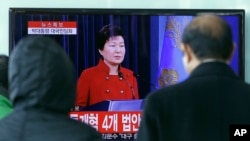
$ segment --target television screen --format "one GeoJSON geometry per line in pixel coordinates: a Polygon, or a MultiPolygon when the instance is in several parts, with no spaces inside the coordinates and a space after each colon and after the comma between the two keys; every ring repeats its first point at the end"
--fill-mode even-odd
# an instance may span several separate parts
{"type": "Polygon", "coordinates": [[[76,76],[79,77],[82,71],[97,64],[100,57],[99,53],[96,47],[96,35],[101,28],[105,25],[112,24],[120,26],[125,35],[126,54],[122,66],[133,70],[137,79],[140,98],[145,98],[148,92],[169,85],[180,82],[186,79],[188,75],[184,69],[181,60],[181,54],[178,48],[180,41],[182,31],[186,24],[196,15],[202,13],[214,13],[219,15],[229,23],[233,32],[233,38],[236,44],[236,49],[230,65],[238,76],[244,80],[244,10],[220,9],[215,10],[187,9],[99,9],[71,9],[15,8],[10,8],[9,13],[9,51],[11,52],[20,38],[27,35],[38,35],[40,34],[52,37],[61,44],[75,65],[76,72],[76,76]]]}
{"type": "Polygon", "coordinates": [[[236,46],[235,52],[230,65],[236,74],[242,79],[244,79],[244,33],[245,11],[241,9],[164,9],[73,9],[69,9],[65,8],[61,9],[49,8],[9,8],[9,49],[10,53],[21,38],[27,35],[42,35],[49,36],[60,43],[74,64],[77,78],[80,76],[82,71],[98,64],[100,57],[97,47],[96,36],[100,29],[106,25],[116,25],[121,27],[125,36],[126,55],[121,65],[133,71],[138,83],[139,98],[144,99],[148,93],[157,89],[180,82],[186,79],[188,75],[185,71],[182,62],[182,55],[179,49],[181,41],[181,36],[184,28],[194,16],[203,13],[213,13],[219,15],[228,22],[232,29],[234,39],[236,46]]]}

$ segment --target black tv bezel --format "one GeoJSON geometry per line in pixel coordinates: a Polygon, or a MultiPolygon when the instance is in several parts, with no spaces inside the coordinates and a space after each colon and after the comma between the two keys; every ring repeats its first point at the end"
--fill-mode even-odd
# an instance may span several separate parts
{"type": "Polygon", "coordinates": [[[196,16],[197,14],[204,13],[213,13],[217,15],[239,15],[241,18],[241,30],[239,46],[239,75],[240,79],[244,80],[245,82],[245,10],[243,9],[158,9],[136,8],[124,8],[120,9],[116,8],[28,8],[10,7],[9,10],[9,54],[10,54],[13,48],[12,37],[14,36],[13,34],[12,27],[11,23],[15,23],[15,19],[14,17],[16,13],[31,14],[52,14],[50,13],[57,14],[70,14],[74,13],[81,14],[97,14],[110,15],[108,14],[117,15],[170,15],[187,15],[196,16]]]}

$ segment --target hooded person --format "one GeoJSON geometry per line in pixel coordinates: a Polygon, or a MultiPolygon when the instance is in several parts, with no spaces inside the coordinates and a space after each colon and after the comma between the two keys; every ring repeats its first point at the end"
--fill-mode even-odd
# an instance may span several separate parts
{"type": "Polygon", "coordinates": [[[15,49],[10,56],[9,67],[9,85],[10,99],[13,103],[14,107],[14,111],[5,118],[0,121],[0,141],[58,141],[97,141],[101,140],[101,135],[93,128],[83,123],[69,118],[69,114],[70,110],[74,105],[76,94],[76,79],[73,65],[61,46],[51,39],[43,36],[28,36],[20,40],[15,49]]]}

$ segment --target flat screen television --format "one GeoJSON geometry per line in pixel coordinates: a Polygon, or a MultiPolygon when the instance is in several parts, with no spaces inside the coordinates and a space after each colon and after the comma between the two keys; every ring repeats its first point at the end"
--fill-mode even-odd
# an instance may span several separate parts
{"type": "MultiPolygon", "coordinates": [[[[27,35],[41,35],[49,36],[57,41],[63,48],[74,64],[76,72],[76,77],[79,77],[82,71],[87,68],[94,66],[98,63],[100,56],[97,50],[95,37],[99,30],[105,25],[112,24],[120,26],[125,35],[126,54],[122,66],[130,69],[135,72],[135,77],[137,77],[140,99],[144,99],[150,91],[153,91],[161,87],[165,87],[185,80],[188,76],[182,64],[182,55],[179,49],[180,41],[183,29],[190,21],[195,16],[202,13],[213,13],[219,15],[228,22],[232,29],[233,33],[233,38],[237,47],[230,65],[234,71],[240,78],[244,80],[244,53],[245,48],[244,44],[245,32],[244,26],[245,22],[245,11],[242,9],[103,9],[85,8],[81,9],[77,8],[9,8],[9,53],[11,54],[17,43],[21,38],[27,35]]],[[[104,139],[110,140],[111,137],[116,138],[118,137],[122,140],[127,139],[131,140],[132,134],[114,134],[102,134],[104,139]]],[[[132,136],[136,139],[136,133],[132,136]]],[[[102,117],[99,114],[99,119],[102,117]]]]}
{"type": "Polygon", "coordinates": [[[85,8],[81,9],[77,8],[9,8],[9,52],[11,53],[18,41],[23,37],[30,34],[35,35],[42,34],[53,38],[60,43],[75,65],[76,75],[78,77],[84,69],[91,67],[97,64],[100,57],[96,47],[95,37],[97,33],[104,25],[111,24],[120,26],[126,36],[125,40],[126,52],[125,58],[122,65],[134,71],[136,75],[138,83],[140,98],[144,99],[149,92],[159,88],[183,81],[188,77],[182,65],[181,58],[181,54],[178,47],[183,29],[188,22],[195,16],[202,13],[213,13],[219,15],[229,23],[233,32],[233,38],[236,44],[236,49],[232,60],[230,64],[237,75],[244,80],[244,36],[245,11],[242,9],[97,9],[85,8]]]}

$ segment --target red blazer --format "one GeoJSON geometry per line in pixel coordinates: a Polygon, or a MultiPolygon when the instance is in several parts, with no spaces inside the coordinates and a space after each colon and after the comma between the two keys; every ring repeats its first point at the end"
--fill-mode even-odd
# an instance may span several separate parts
{"type": "Polygon", "coordinates": [[[85,107],[105,100],[129,100],[135,98],[135,99],[139,99],[137,81],[133,74],[131,70],[121,67],[119,71],[123,73],[123,78],[121,78],[117,75],[109,75],[109,67],[102,61],[104,60],[100,60],[97,66],[92,67],[84,70],[81,74],[78,80],[77,87],[77,94],[76,105],[85,107]]]}

